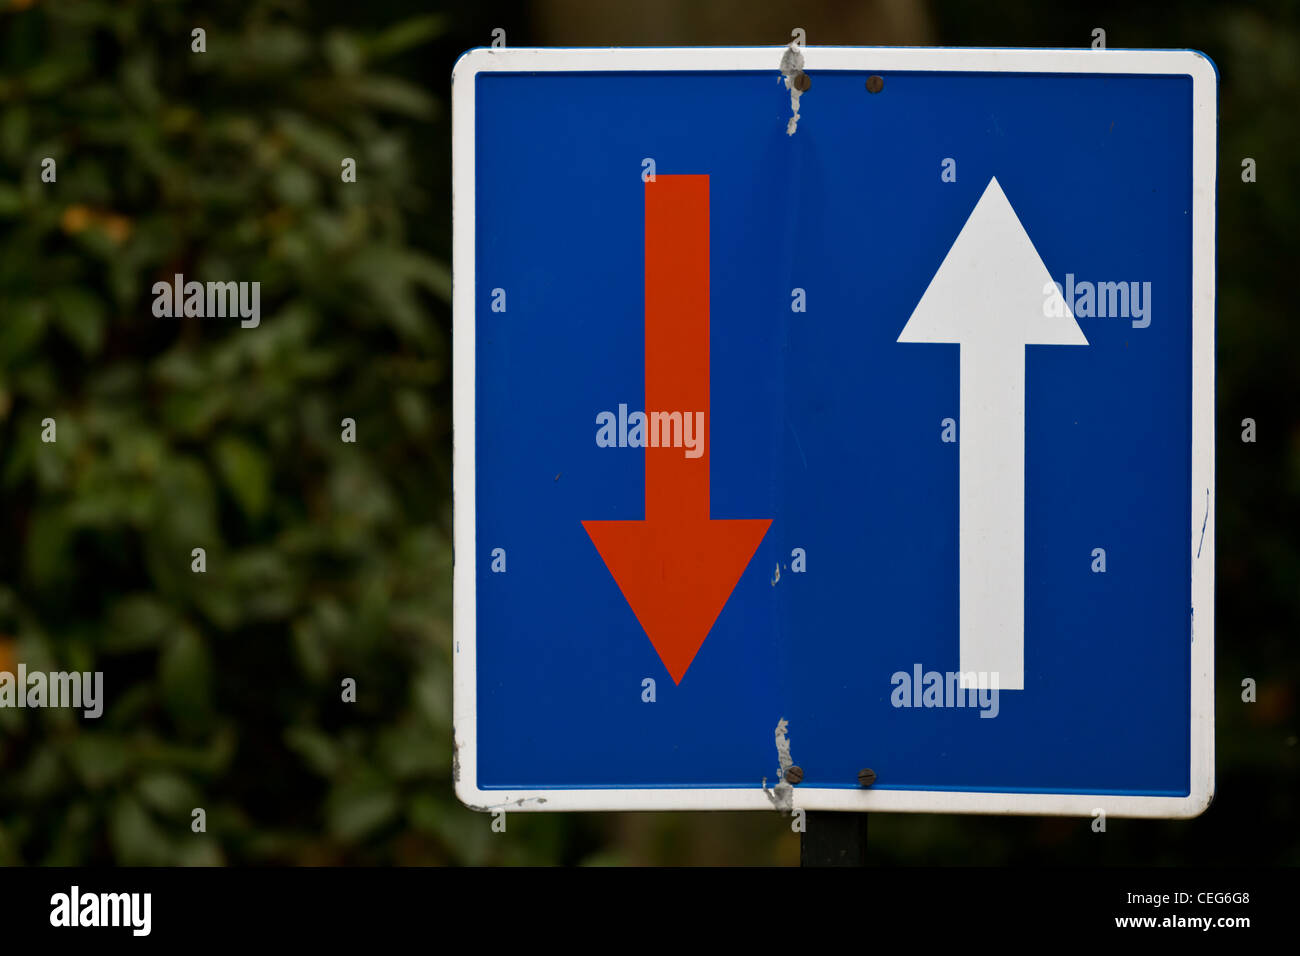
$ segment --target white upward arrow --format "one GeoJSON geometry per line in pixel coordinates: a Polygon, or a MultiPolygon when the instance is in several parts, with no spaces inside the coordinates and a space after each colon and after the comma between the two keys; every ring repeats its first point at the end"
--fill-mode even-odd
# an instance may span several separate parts
{"type": "Polygon", "coordinates": [[[1082,332],[997,181],[992,178],[897,339],[905,343],[944,343],[960,345],[959,474],[959,668],[962,673],[977,672],[978,686],[1020,690],[1024,682],[1025,345],[1088,345],[1082,332]]]}

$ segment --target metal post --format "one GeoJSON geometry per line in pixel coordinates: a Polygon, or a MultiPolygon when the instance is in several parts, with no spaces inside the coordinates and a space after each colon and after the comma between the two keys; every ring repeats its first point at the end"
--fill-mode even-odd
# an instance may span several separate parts
{"type": "Polygon", "coordinates": [[[801,867],[866,866],[868,822],[868,813],[862,812],[807,811],[805,822],[805,830],[801,835],[801,867]]]}

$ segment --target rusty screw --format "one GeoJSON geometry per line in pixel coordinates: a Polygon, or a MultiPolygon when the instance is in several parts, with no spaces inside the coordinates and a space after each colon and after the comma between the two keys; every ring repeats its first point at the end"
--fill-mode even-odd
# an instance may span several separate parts
{"type": "Polygon", "coordinates": [[[866,82],[866,89],[871,93],[877,93],[881,91],[883,87],[883,78],[879,75],[871,75],[866,82]]]}
{"type": "Polygon", "coordinates": [[[876,781],[877,777],[875,771],[869,768],[864,768],[858,772],[858,781],[861,787],[869,787],[876,781]]]}
{"type": "Polygon", "coordinates": [[[784,775],[787,782],[791,784],[799,784],[803,778],[803,771],[798,765],[789,767],[786,771],[784,775]]]}
{"type": "Polygon", "coordinates": [[[795,89],[801,92],[807,91],[811,85],[811,78],[805,73],[801,71],[792,79],[792,84],[795,89]]]}

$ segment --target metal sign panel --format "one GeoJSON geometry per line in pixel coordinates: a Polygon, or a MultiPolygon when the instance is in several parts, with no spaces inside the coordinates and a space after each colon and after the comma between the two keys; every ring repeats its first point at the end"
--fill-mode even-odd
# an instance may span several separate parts
{"type": "Polygon", "coordinates": [[[1216,71],[1191,50],[731,49],[473,50],[454,69],[455,713],[459,797],[472,807],[515,809],[804,809],[1195,816],[1213,796],[1214,290],[1216,71]]]}

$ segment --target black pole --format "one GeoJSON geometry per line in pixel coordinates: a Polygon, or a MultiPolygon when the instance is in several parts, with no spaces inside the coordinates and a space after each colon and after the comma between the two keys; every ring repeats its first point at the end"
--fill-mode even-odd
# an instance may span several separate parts
{"type": "Polygon", "coordinates": [[[801,867],[866,866],[868,813],[861,812],[806,811],[805,829],[801,836],[801,867]]]}

